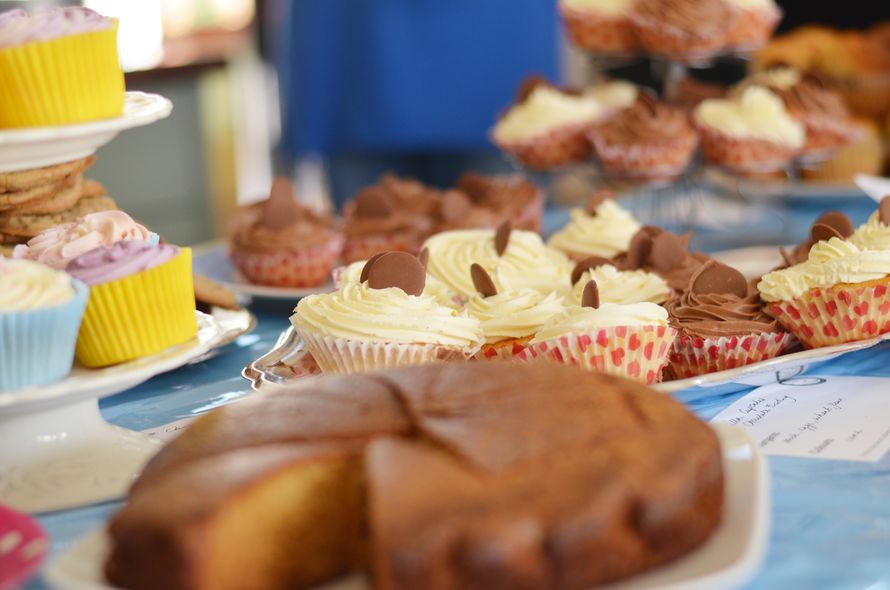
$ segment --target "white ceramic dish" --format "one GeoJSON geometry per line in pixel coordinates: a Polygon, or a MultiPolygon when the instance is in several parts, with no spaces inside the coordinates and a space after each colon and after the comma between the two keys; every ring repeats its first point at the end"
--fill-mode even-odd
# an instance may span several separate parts
{"type": "Polygon", "coordinates": [[[272,287],[252,284],[243,277],[232,265],[229,260],[225,243],[219,242],[213,243],[195,248],[193,264],[195,272],[202,274],[213,280],[218,282],[235,292],[243,295],[262,298],[294,301],[306,295],[328,292],[335,290],[332,280],[320,287],[303,289],[272,287]]]}
{"type": "MultiPolygon", "coordinates": [[[[783,264],[783,260],[779,251],[780,246],[756,246],[715,252],[712,256],[717,260],[738,270],[749,279],[761,276],[783,264]]],[[[784,246],[788,251],[793,250],[794,246],[784,246]]]]}
{"type": "Polygon", "coordinates": [[[34,387],[0,394],[0,502],[29,513],[61,509],[108,500],[122,495],[147,458],[157,450],[158,442],[142,434],[113,426],[103,420],[96,400],[131,388],[159,374],[175,369],[198,359],[222,341],[227,332],[214,317],[198,312],[199,330],[195,339],[156,354],[104,369],[87,369],[76,366],[67,378],[50,386],[34,387]]]}
{"type": "MultiPolygon", "coordinates": [[[[768,473],[765,462],[755,445],[741,429],[724,424],[712,424],[721,441],[726,479],[726,490],[723,522],[704,545],[678,561],[621,583],[608,586],[607,590],[719,590],[739,587],[753,577],[759,569],[765,553],[770,525],[770,507],[768,473]]],[[[44,580],[56,590],[115,590],[103,580],[102,567],[108,551],[108,539],[103,529],[88,534],[49,563],[43,573],[44,580]]],[[[362,576],[356,575],[325,585],[323,590],[368,590],[369,586],[362,576]]]]}
{"type": "Polygon", "coordinates": [[[125,96],[124,114],[119,117],[86,123],[58,126],[0,130],[0,172],[22,170],[48,166],[89,156],[116,137],[120,131],[153,123],[170,115],[173,105],[169,100],[159,95],[140,92],[127,92],[125,96]]]}

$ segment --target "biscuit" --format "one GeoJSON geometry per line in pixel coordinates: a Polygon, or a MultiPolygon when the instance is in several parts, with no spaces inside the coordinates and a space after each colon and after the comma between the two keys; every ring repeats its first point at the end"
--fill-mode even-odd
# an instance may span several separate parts
{"type": "Polygon", "coordinates": [[[210,307],[218,307],[231,310],[240,310],[241,308],[237,300],[235,293],[223,285],[203,275],[194,273],[194,288],[196,300],[199,304],[203,303],[210,307]]]}
{"type": "Polygon", "coordinates": [[[81,173],[92,165],[96,160],[95,155],[80,159],[47,167],[11,172],[0,173],[0,193],[20,192],[40,186],[54,183],[72,174],[81,173]]]}
{"type": "Polygon", "coordinates": [[[74,207],[83,196],[82,183],[82,177],[79,173],[70,185],[64,187],[50,197],[32,200],[14,208],[0,211],[0,220],[23,215],[59,213],[74,207]]]}
{"type": "Polygon", "coordinates": [[[17,208],[31,202],[49,198],[56,194],[74,181],[74,174],[49,183],[21,191],[0,193],[0,210],[5,211],[17,208]]]}
{"type": "Polygon", "coordinates": [[[104,196],[108,194],[104,186],[98,181],[90,179],[83,179],[81,198],[86,198],[104,196]]]}
{"type": "Polygon", "coordinates": [[[109,210],[117,210],[117,205],[112,198],[105,196],[82,198],[75,206],[68,210],[62,212],[42,215],[23,215],[0,220],[0,234],[30,238],[45,230],[57,225],[73,222],[78,218],[91,213],[109,210]]]}
{"type": "Polygon", "coordinates": [[[0,244],[0,257],[11,257],[14,249],[14,245],[4,245],[0,244]]]}

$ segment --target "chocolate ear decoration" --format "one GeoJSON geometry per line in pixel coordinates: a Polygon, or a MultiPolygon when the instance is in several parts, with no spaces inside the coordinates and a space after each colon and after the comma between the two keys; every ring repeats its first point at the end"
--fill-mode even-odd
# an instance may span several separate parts
{"type": "Polygon", "coordinates": [[[590,256],[578,262],[574,267],[571,274],[571,284],[574,285],[579,281],[584,272],[605,265],[615,265],[615,263],[610,259],[599,256],[590,256]]]}
{"type": "Polygon", "coordinates": [[[720,294],[735,295],[742,299],[747,296],[749,287],[748,282],[742,274],[737,270],[714,260],[709,260],[697,270],[690,279],[689,288],[694,294],[702,295],[715,293],[720,294]]]}
{"type": "Polygon", "coordinates": [[[429,249],[426,247],[422,248],[417,257],[419,261],[423,267],[425,271],[428,269],[429,255],[429,249]]]}
{"type": "Polygon", "coordinates": [[[262,224],[272,229],[283,229],[298,219],[300,214],[300,206],[294,201],[294,187],[290,180],[284,177],[277,177],[273,182],[270,191],[270,196],[263,209],[263,217],[262,224]]]}
{"type": "Polygon", "coordinates": [[[614,197],[612,191],[606,190],[598,190],[588,200],[585,206],[586,213],[591,216],[595,215],[600,205],[605,201],[614,197]]]}
{"type": "Polygon", "coordinates": [[[630,270],[635,270],[643,267],[649,257],[652,250],[653,242],[653,238],[646,230],[646,228],[642,228],[634,236],[629,244],[625,262],[625,267],[630,270]]]}
{"type": "Polygon", "coordinates": [[[814,244],[819,242],[829,240],[833,238],[845,239],[843,235],[835,228],[822,223],[817,223],[812,226],[810,236],[811,234],[811,240],[814,244]]]}
{"type": "Polygon", "coordinates": [[[828,211],[820,216],[813,224],[823,224],[833,228],[839,233],[841,237],[845,239],[854,233],[854,227],[852,222],[848,216],[838,211],[828,211]]]}
{"type": "Polygon", "coordinates": [[[384,218],[391,214],[394,210],[394,205],[389,194],[376,187],[371,187],[361,191],[356,197],[355,202],[355,214],[361,218],[384,218]]]}
{"type": "Polygon", "coordinates": [[[879,214],[879,218],[882,223],[886,225],[890,225],[890,194],[881,199],[878,210],[879,214]]]}
{"type": "Polygon", "coordinates": [[[495,234],[495,248],[498,256],[502,256],[507,248],[512,230],[512,225],[510,220],[504,220],[498,227],[495,234]]]}
{"type": "Polygon", "coordinates": [[[581,303],[581,307],[590,307],[596,309],[600,308],[600,299],[597,284],[595,280],[590,280],[585,286],[582,294],[581,303]]]}
{"type": "Polygon", "coordinates": [[[368,259],[362,269],[360,276],[360,284],[368,280],[368,273],[370,269],[374,262],[382,256],[388,252],[381,252],[374,255],[368,259]]]}
{"type": "Polygon", "coordinates": [[[664,273],[669,272],[681,264],[685,257],[686,249],[683,238],[670,232],[662,232],[653,239],[650,251],[648,257],[648,262],[656,271],[664,273]]]}
{"type": "Polygon", "coordinates": [[[425,285],[426,273],[418,258],[406,252],[386,252],[368,263],[369,268],[367,273],[368,287],[375,289],[383,289],[393,287],[399,288],[407,294],[417,296],[421,295],[425,285]]]}
{"type": "Polygon", "coordinates": [[[448,190],[443,193],[440,203],[440,213],[443,220],[447,222],[453,222],[462,218],[468,214],[472,208],[472,203],[469,197],[462,192],[457,190],[448,190]]]}
{"type": "Polygon", "coordinates": [[[497,295],[497,289],[491,277],[482,266],[477,263],[472,263],[470,270],[471,276],[475,289],[484,297],[489,297],[497,295]]]}

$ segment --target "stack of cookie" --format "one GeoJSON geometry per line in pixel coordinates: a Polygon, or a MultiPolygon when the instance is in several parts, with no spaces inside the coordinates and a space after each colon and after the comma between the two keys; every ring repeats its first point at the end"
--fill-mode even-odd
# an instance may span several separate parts
{"type": "Polygon", "coordinates": [[[83,179],[83,172],[94,163],[95,157],[91,156],[69,162],[41,168],[11,172],[0,173],[0,255],[9,253],[16,244],[24,243],[42,231],[56,225],[73,221],[79,217],[94,212],[117,209],[114,200],[107,196],[105,189],[99,182],[83,179]]]}

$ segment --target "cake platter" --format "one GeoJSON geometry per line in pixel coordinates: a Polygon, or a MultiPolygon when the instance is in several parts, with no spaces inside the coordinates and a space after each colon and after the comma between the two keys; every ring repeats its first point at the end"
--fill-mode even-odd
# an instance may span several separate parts
{"type": "Polygon", "coordinates": [[[123,130],[147,125],[168,117],[173,107],[171,101],[161,95],[133,91],[125,93],[124,112],[120,117],[70,125],[0,130],[0,172],[6,172],[43,167],[87,157],[112,140],[123,130]]]}
{"type": "Polygon", "coordinates": [[[222,242],[213,242],[203,246],[199,246],[194,249],[194,255],[193,264],[195,272],[202,274],[235,292],[247,296],[270,299],[295,301],[307,295],[333,291],[335,287],[332,280],[321,286],[310,288],[289,288],[265,286],[252,284],[242,276],[229,260],[226,245],[222,242]]]}
{"type": "MultiPolygon", "coordinates": [[[[677,561],[625,581],[607,586],[606,590],[659,590],[726,589],[738,587],[752,578],[760,568],[765,554],[770,526],[770,504],[767,466],[756,445],[742,429],[716,422],[713,426],[720,440],[726,481],[723,520],[708,540],[700,547],[677,561]]],[[[57,590],[116,590],[105,581],[101,571],[110,545],[104,527],[85,536],[49,563],[43,573],[44,581],[57,590]]],[[[368,590],[370,586],[364,576],[354,575],[317,587],[316,590],[368,590]]]]}
{"type": "Polygon", "coordinates": [[[43,512],[109,500],[123,495],[146,460],[157,450],[159,442],[145,435],[108,424],[101,416],[97,400],[127,390],[159,374],[172,370],[199,359],[231,333],[211,316],[198,312],[198,334],[191,340],[158,353],[108,368],[88,369],[76,365],[67,378],[55,384],[0,393],[0,503],[30,513],[43,512]]]}

